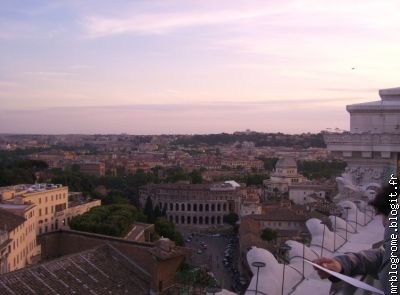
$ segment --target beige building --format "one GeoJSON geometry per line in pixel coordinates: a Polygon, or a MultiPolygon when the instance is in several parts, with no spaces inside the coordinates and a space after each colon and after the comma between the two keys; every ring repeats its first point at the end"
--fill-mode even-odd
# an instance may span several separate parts
{"type": "Polygon", "coordinates": [[[64,229],[68,228],[68,222],[73,217],[84,213],[88,211],[93,207],[101,205],[101,200],[87,200],[78,193],[80,197],[74,196],[74,193],[69,194],[68,187],[60,185],[46,184],[36,184],[34,185],[20,185],[13,187],[3,188],[0,192],[1,201],[0,206],[5,206],[31,204],[35,204],[35,210],[36,232],[37,235],[53,231],[60,229],[64,229]]]}
{"type": "Polygon", "coordinates": [[[57,230],[59,225],[55,214],[68,208],[68,188],[61,185],[43,184],[37,184],[32,186],[22,185],[16,186],[7,192],[2,194],[1,201],[4,204],[35,204],[36,235],[51,231],[57,230]]]}
{"type": "Polygon", "coordinates": [[[96,199],[94,200],[84,198],[81,193],[73,192],[68,193],[68,208],[64,210],[55,213],[56,223],[57,229],[69,229],[69,224],[70,220],[74,217],[88,212],[91,208],[96,207],[101,205],[101,200],[96,199]]]}
{"type": "Polygon", "coordinates": [[[140,204],[144,207],[148,197],[151,198],[154,206],[158,205],[161,210],[165,210],[168,219],[178,225],[185,226],[208,227],[215,225],[223,225],[223,216],[232,212],[239,214],[240,206],[240,198],[241,192],[240,185],[233,181],[228,181],[223,183],[203,184],[153,184],[145,186],[140,189],[140,204]]]}
{"type": "Polygon", "coordinates": [[[36,246],[36,238],[35,205],[4,205],[0,207],[0,226],[3,230],[2,233],[2,238],[3,242],[0,246],[1,256],[1,273],[4,273],[12,271],[25,267],[33,262],[33,257],[40,254],[40,246],[36,246]]]}
{"type": "Polygon", "coordinates": [[[38,184],[36,185],[20,185],[0,188],[0,228],[3,230],[0,234],[0,268],[1,273],[9,272],[18,269],[22,268],[29,264],[33,263],[33,257],[39,257],[41,250],[40,245],[36,245],[36,236],[42,234],[63,229],[68,229],[68,222],[74,216],[82,214],[88,211],[92,207],[102,205],[100,200],[87,201],[83,198],[71,197],[68,196],[68,187],[64,187],[60,185],[44,184],[38,184]]]}

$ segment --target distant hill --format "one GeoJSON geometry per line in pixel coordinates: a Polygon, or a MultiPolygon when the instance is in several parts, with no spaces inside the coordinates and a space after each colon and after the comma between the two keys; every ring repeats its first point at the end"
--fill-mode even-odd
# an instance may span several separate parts
{"type": "Polygon", "coordinates": [[[238,132],[231,134],[227,133],[200,135],[185,135],[179,136],[172,144],[188,146],[193,145],[208,145],[212,146],[215,145],[232,144],[236,142],[242,143],[243,142],[254,142],[256,147],[267,146],[282,146],[291,147],[298,146],[304,148],[312,147],[325,148],[326,146],[324,142],[322,133],[314,134],[308,133],[304,134],[292,135],[280,133],[238,132]]]}

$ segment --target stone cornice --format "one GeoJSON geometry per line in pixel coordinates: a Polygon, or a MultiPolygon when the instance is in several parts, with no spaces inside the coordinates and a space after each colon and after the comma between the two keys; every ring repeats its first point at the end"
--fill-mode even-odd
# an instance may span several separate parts
{"type": "Polygon", "coordinates": [[[362,133],[358,134],[354,133],[347,132],[343,133],[324,133],[324,140],[327,145],[360,145],[400,145],[400,134],[385,133],[381,134],[362,133]]]}

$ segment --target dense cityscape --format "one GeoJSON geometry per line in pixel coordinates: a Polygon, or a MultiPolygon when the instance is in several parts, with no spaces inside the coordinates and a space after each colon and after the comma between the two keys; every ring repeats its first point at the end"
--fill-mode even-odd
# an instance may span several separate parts
{"type": "MultiPolygon", "coordinates": [[[[397,152],[387,151],[387,147],[398,144],[398,124],[366,125],[373,113],[364,113],[364,104],[348,106],[351,117],[351,131],[342,133],[334,132],[294,135],[257,133],[249,130],[232,134],[135,136],[126,134],[116,135],[21,135],[3,134],[0,138],[1,148],[0,157],[2,243],[1,270],[4,277],[3,283],[12,294],[17,287],[9,282],[22,276],[31,275],[38,279],[54,268],[53,278],[61,282],[79,278],[97,282],[96,276],[103,275],[112,281],[102,280],[103,288],[111,293],[124,291],[145,294],[150,290],[164,294],[202,294],[209,291],[244,293],[250,291],[254,274],[248,265],[252,249],[264,249],[285,266],[287,254],[283,249],[293,242],[307,244],[310,250],[335,252],[342,247],[354,248],[347,235],[358,234],[357,227],[361,218],[360,227],[375,226],[372,212],[365,202],[374,194],[387,173],[398,171],[397,152]],[[312,225],[317,220],[323,224],[322,247],[316,243],[316,232],[312,225]],[[355,224],[342,218],[351,219],[349,211],[344,215],[343,209],[350,201],[361,207],[345,207],[355,212],[355,224]],[[119,265],[124,257],[133,261],[135,268],[123,271],[119,265]],[[386,147],[380,151],[370,151],[370,144],[375,142],[386,147]],[[338,219],[346,223],[345,238],[337,226],[338,219]],[[325,245],[333,232],[334,246],[325,245]],[[118,285],[111,283],[117,274],[120,281],[118,285]],[[329,226],[329,234],[325,239],[325,225],[329,226]],[[373,127],[374,133],[368,130],[358,130],[373,127]],[[378,165],[371,159],[380,158],[378,165]],[[62,272],[69,264],[68,273],[62,272]],[[360,160],[368,165],[360,166],[360,160]],[[362,140],[369,135],[370,141],[362,140]]],[[[398,89],[380,91],[382,102],[399,98],[398,89]]],[[[57,293],[60,283],[42,283],[57,293]]],[[[305,292],[295,286],[287,287],[292,292],[305,292]]],[[[96,293],[100,285],[86,287],[96,293]]],[[[398,112],[397,106],[390,105],[390,111],[398,112]]],[[[42,290],[43,286],[31,286],[37,290],[42,290]]]]}
{"type": "Polygon", "coordinates": [[[113,295],[398,295],[398,272],[399,258],[398,217],[400,185],[400,114],[399,60],[400,2],[395,0],[332,1],[298,0],[294,1],[162,0],[79,1],[51,0],[25,1],[0,0],[0,295],[113,295]]]}

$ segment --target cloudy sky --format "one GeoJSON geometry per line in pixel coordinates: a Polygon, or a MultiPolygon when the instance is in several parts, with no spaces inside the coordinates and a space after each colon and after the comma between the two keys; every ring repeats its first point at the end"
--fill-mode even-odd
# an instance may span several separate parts
{"type": "Polygon", "coordinates": [[[112,133],[126,132],[136,134],[229,132],[247,129],[270,132],[278,131],[292,133],[313,132],[336,127],[348,129],[348,116],[344,105],[379,99],[377,89],[399,86],[400,58],[400,4],[398,0],[323,1],[319,0],[275,1],[190,0],[180,1],[159,0],[145,1],[34,1],[0,0],[0,132],[37,133],[112,133]]]}

